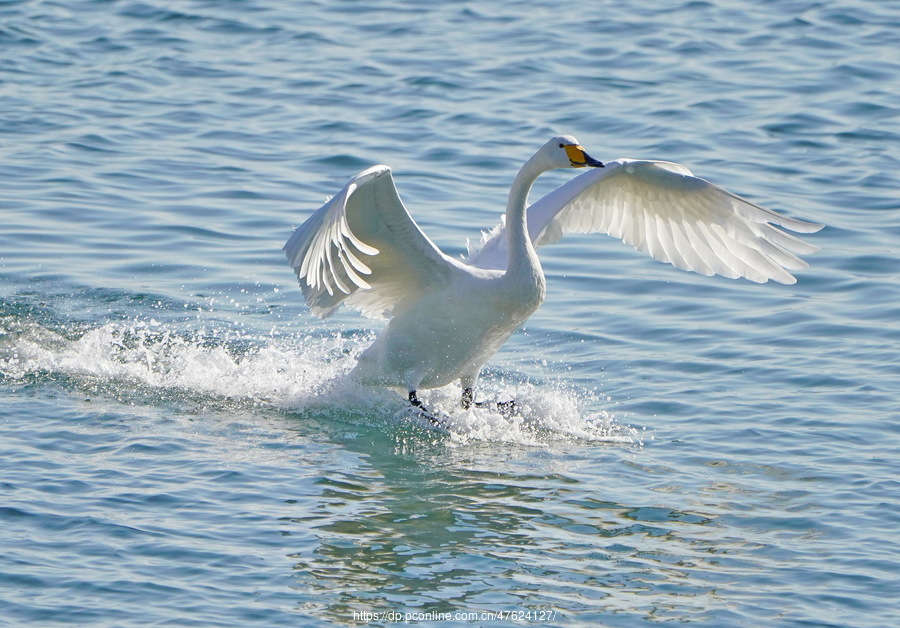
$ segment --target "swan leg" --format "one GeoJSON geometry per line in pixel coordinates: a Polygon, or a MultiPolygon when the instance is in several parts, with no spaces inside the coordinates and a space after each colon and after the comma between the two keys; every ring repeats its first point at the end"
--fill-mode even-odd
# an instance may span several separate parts
{"type": "Polygon", "coordinates": [[[483,408],[490,407],[490,402],[479,402],[475,401],[474,389],[471,387],[464,387],[462,394],[462,408],[467,410],[474,405],[476,408],[483,408]]]}
{"type": "MultiPolygon", "coordinates": [[[[462,394],[462,408],[467,410],[471,407],[474,402],[474,391],[472,387],[464,387],[462,394]]],[[[477,407],[480,404],[476,404],[477,407]]]]}

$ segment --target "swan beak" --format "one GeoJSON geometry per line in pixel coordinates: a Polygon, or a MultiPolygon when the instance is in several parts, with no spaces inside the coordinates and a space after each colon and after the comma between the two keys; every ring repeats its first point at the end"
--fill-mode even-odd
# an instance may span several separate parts
{"type": "Polygon", "coordinates": [[[580,145],[566,145],[565,149],[573,168],[586,167],[604,167],[603,163],[589,156],[580,145]]]}

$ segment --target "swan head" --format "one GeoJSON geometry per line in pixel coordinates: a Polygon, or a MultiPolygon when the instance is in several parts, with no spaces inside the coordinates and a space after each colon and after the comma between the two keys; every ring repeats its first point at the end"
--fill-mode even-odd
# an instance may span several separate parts
{"type": "Polygon", "coordinates": [[[565,135],[555,137],[548,141],[539,152],[544,153],[549,166],[555,168],[604,167],[604,164],[588,155],[585,150],[573,136],[565,135]]]}

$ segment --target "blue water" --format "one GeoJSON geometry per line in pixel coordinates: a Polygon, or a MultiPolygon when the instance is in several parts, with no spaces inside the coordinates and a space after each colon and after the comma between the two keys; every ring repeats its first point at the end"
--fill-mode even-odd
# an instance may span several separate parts
{"type": "MultiPolygon", "coordinates": [[[[0,1],[0,625],[201,626],[391,625],[432,612],[428,625],[524,625],[890,626],[900,622],[900,193],[900,4],[892,0],[654,0],[649,3],[351,1],[0,1]],[[822,248],[794,286],[758,285],[679,272],[604,236],[577,236],[540,251],[548,279],[547,303],[488,365],[480,394],[520,400],[527,418],[508,422],[485,411],[443,435],[405,420],[400,394],[350,387],[343,378],[379,325],[347,311],[323,322],[309,315],[280,249],[292,229],[356,172],[378,162],[392,165],[403,198],[430,237],[453,255],[496,223],[518,166],[552,134],[574,133],[593,156],[670,159],[765,206],[828,226],[808,239],[822,248]]],[[[450,409],[459,390],[426,391],[427,403],[450,409]]],[[[559,171],[539,180],[538,194],[573,176],[559,171]]]]}

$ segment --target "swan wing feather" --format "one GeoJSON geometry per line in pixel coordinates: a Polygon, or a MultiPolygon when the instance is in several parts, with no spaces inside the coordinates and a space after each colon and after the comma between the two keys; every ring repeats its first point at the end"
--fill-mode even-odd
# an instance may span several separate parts
{"type": "MultiPolygon", "coordinates": [[[[784,232],[781,228],[802,233],[818,232],[822,225],[791,218],[759,206],[691,173],[686,167],[673,162],[621,159],[608,163],[604,169],[593,169],[569,181],[530,206],[527,213],[529,234],[536,246],[555,243],[568,233],[605,233],[621,240],[659,261],[702,274],[748,279],[760,283],[772,280],[787,284],[797,282],[790,272],[808,267],[797,255],[814,253],[818,248],[784,232]]],[[[485,268],[503,268],[506,263],[505,229],[501,227],[489,233],[480,249],[470,255],[470,264],[485,268]]]]}
{"type": "Polygon", "coordinates": [[[441,252],[417,225],[399,198],[389,167],[381,165],[367,169],[349,181],[342,190],[319,209],[291,235],[283,249],[296,274],[307,303],[313,313],[323,317],[332,314],[342,303],[369,316],[377,318],[389,317],[406,303],[446,284],[458,265],[441,252]]]}

